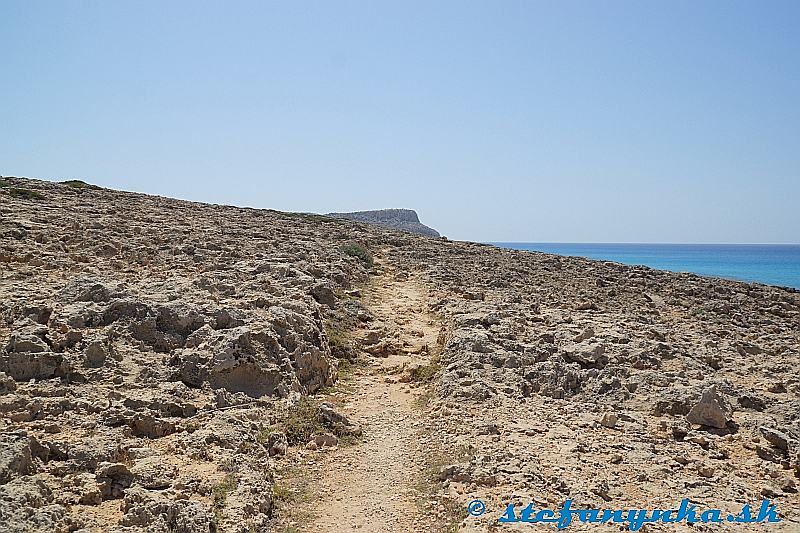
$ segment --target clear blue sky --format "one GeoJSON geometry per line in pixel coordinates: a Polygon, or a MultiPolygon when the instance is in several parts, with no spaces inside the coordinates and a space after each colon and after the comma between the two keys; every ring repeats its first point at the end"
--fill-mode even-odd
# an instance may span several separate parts
{"type": "Polygon", "coordinates": [[[668,242],[800,242],[800,1],[677,1],[519,1],[207,2],[1,1],[0,10],[0,174],[56,179],[82,179],[105,186],[210,202],[315,212],[401,207],[417,208],[423,220],[452,238],[483,241],[668,242]]]}

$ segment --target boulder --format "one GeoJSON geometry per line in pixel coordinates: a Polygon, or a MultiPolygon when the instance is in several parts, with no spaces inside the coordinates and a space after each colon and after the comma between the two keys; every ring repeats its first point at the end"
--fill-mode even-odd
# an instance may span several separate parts
{"type": "Polygon", "coordinates": [[[84,349],[84,363],[87,368],[97,368],[102,367],[105,363],[108,353],[105,343],[98,340],[96,340],[89,343],[84,349]]]}
{"type": "Polygon", "coordinates": [[[285,455],[288,448],[288,441],[286,435],[281,432],[273,432],[268,435],[267,449],[270,456],[285,455]]]}
{"type": "Polygon", "coordinates": [[[318,302],[331,308],[336,308],[337,298],[331,286],[327,283],[321,283],[312,287],[310,291],[311,296],[318,302]]]}
{"type": "Polygon", "coordinates": [[[583,367],[601,367],[608,363],[608,357],[605,353],[605,346],[602,344],[590,344],[580,343],[571,345],[564,350],[563,356],[566,361],[578,363],[583,367]]]}
{"type": "Polygon", "coordinates": [[[153,492],[136,487],[125,491],[122,507],[124,514],[120,524],[127,527],[135,527],[147,531],[168,531],[172,533],[210,533],[216,530],[214,519],[208,512],[205,506],[198,502],[184,499],[172,500],[157,492],[153,492]]]}
{"type": "Polygon", "coordinates": [[[694,405],[686,416],[687,421],[693,424],[698,424],[718,428],[726,428],[727,422],[731,421],[732,409],[730,405],[727,401],[717,390],[715,385],[704,390],[700,401],[694,405]]]}
{"type": "Polygon", "coordinates": [[[125,464],[117,463],[102,462],[98,466],[96,473],[96,480],[103,500],[121,498],[124,493],[124,489],[130,487],[134,478],[131,472],[125,464]]]}
{"type": "Polygon", "coordinates": [[[12,333],[6,346],[6,351],[10,353],[23,353],[27,352],[36,353],[49,351],[50,347],[46,341],[40,336],[30,333],[12,333]]]}
{"type": "Polygon", "coordinates": [[[4,395],[16,391],[17,386],[15,381],[9,376],[4,372],[0,372],[0,395],[4,395]]]}
{"type": "Polygon", "coordinates": [[[71,367],[64,361],[62,353],[42,352],[16,352],[0,353],[0,371],[10,376],[17,381],[27,381],[31,379],[48,379],[68,376],[71,372],[71,367]]]}

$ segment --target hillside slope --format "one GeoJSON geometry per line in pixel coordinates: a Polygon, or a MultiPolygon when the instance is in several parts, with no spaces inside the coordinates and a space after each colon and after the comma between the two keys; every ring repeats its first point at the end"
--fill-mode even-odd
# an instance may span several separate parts
{"type": "MultiPolygon", "coordinates": [[[[411,394],[417,410],[403,409],[404,446],[414,437],[417,478],[399,481],[453,505],[420,509],[403,525],[428,532],[457,522],[462,530],[486,530],[512,500],[557,508],[569,497],[577,508],[674,508],[681,499],[728,512],[766,497],[775,501],[785,521],[769,528],[797,531],[800,506],[796,485],[800,470],[800,294],[785,289],[424,237],[340,219],[197,203],[71,184],[4,178],[0,196],[0,511],[12,531],[225,531],[316,530],[315,519],[304,522],[290,510],[303,505],[318,513],[337,500],[315,492],[315,472],[302,466],[321,461],[325,476],[364,487],[358,471],[329,451],[337,439],[348,461],[381,450],[376,440],[391,422],[365,405],[387,394],[386,409],[399,404],[395,394],[411,394]],[[282,483],[304,479],[310,490],[306,504],[292,498],[282,483]],[[462,510],[473,497],[487,502],[486,516],[464,518],[462,510]],[[419,317],[437,317],[437,325],[414,326],[419,317]],[[368,395],[357,388],[369,382],[368,395]]],[[[398,507],[376,506],[375,530],[406,530],[389,520],[398,507]]]]}

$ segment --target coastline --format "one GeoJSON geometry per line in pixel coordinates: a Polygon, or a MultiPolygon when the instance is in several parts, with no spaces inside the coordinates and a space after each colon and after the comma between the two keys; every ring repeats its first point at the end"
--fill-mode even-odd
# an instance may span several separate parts
{"type": "Polygon", "coordinates": [[[491,245],[505,248],[540,252],[612,262],[633,266],[643,266],[678,273],[692,273],[708,277],[752,283],[757,283],[800,290],[800,244],[761,244],[755,243],[737,244],[625,243],[548,243],[492,242],[491,245]]]}

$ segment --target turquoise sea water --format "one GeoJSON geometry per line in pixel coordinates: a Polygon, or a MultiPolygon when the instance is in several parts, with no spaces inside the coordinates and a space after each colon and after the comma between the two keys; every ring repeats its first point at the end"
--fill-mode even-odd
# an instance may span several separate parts
{"type": "Polygon", "coordinates": [[[653,268],[678,272],[691,272],[702,275],[747,281],[755,281],[763,283],[800,289],[800,245],[724,244],[654,244],[574,243],[490,243],[496,246],[513,249],[538,251],[556,254],[612,261],[632,265],[645,265],[653,268]]]}

